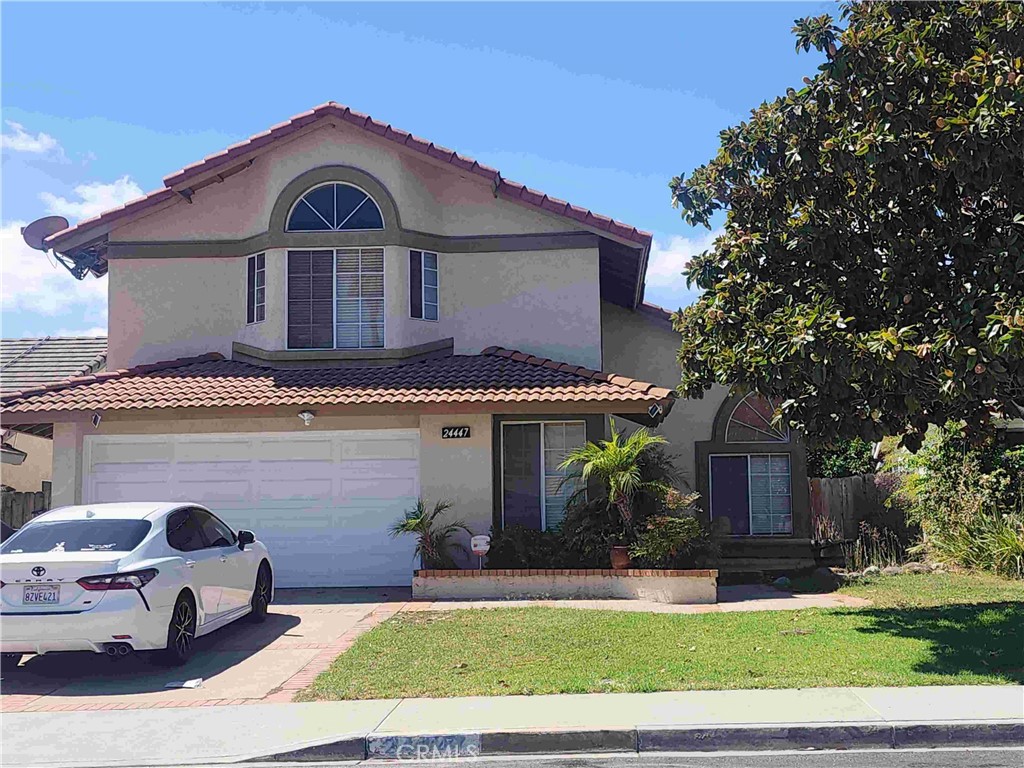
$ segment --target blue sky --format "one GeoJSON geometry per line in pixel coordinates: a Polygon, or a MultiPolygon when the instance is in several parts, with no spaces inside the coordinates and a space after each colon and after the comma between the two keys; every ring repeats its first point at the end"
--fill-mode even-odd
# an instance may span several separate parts
{"type": "Polygon", "coordinates": [[[820,63],[816,56],[794,53],[790,28],[795,18],[835,10],[824,3],[490,4],[193,4],[4,3],[0,9],[3,119],[2,240],[2,334],[7,337],[51,333],[100,333],[106,326],[105,281],[76,282],[21,245],[16,227],[50,212],[81,219],[160,186],[163,175],[320,103],[335,100],[500,169],[504,176],[655,233],[655,243],[647,299],[673,309],[694,300],[679,273],[686,258],[709,244],[708,232],[686,226],[669,203],[668,180],[713,158],[720,130],[743,119],[752,107],[795,86],[820,63]]]}

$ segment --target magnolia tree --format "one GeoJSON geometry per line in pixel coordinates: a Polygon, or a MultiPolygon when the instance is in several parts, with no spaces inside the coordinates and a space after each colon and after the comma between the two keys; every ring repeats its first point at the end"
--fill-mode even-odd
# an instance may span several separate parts
{"type": "Polygon", "coordinates": [[[1024,394],[1024,5],[1006,2],[859,2],[842,5],[841,28],[828,16],[798,20],[794,28],[798,50],[818,49],[827,60],[804,86],[755,109],[748,121],[723,131],[717,157],[688,176],[671,180],[672,197],[688,223],[709,226],[715,212],[726,211],[725,233],[687,268],[688,280],[705,291],[697,303],[674,316],[681,335],[682,394],[698,397],[714,383],[737,385],[780,398],[779,418],[824,442],[853,437],[875,440],[892,433],[916,450],[928,425],[961,418],[974,435],[987,430],[995,414],[1019,415],[1024,394]]]}

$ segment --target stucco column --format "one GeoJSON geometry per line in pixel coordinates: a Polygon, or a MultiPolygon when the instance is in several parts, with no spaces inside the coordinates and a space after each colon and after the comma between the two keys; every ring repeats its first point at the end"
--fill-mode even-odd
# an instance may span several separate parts
{"type": "Polygon", "coordinates": [[[54,423],[52,474],[52,495],[51,508],[82,503],[82,490],[83,468],[82,464],[83,440],[86,425],[82,423],[54,423]]]}
{"type": "MultiPolygon", "coordinates": [[[[466,523],[474,534],[486,534],[490,532],[492,517],[492,436],[491,417],[488,413],[469,415],[421,415],[420,420],[420,458],[421,496],[429,507],[441,500],[448,499],[454,504],[449,515],[466,523]],[[471,429],[469,438],[443,439],[441,435],[443,426],[467,426],[471,429]]],[[[468,537],[464,536],[459,538],[468,549],[468,537]]],[[[474,566],[477,558],[471,558],[474,566]]]]}

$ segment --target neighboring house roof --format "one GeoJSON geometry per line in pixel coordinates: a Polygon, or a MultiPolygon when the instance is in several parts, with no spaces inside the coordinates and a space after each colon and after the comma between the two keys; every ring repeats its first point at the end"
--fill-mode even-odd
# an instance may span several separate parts
{"type": "Polygon", "coordinates": [[[101,370],[105,365],[107,349],[107,337],[46,337],[39,338],[11,339],[0,339],[0,393],[7,394],[30,388],[55,384],[80,375],[101,370]]]}
{"type": "Polygon", "coordinates": [[[225,359],[217,353],[85,376],[52,386],[3,395],[4,412],[9,415],[67,411],[94,411],[175,408],[310,406],[327,405],[411,405],[477,403],[594,403],[615,406],[614,410],[645,410],[656,402],[667,415],[676,393],[655,385],[492,346],[478,355],[460,355],[392,366],[273,369],[225,359]]]}
{"type": "Polygon", "coordinates": [[[242,157],[266,149],[312,123],[325,118],[333,118],[425,155],[448,163],[461,170],[481,176],[492,183],[496,195],[555,214],[649,248],[653,235],[629,225],[531,189],[521,184],[504,179],[498,171],[469,158],[332,101],[325,103],[188,166],[163,178],[164,187],[123,205],[46,237],[46,245],[58,249],[62,240],[83,230],[136,214],[175,196],[174,186],[181,190],[183,185],[201,175],[217,169],[227,170],[232,163],[240,162],[242,157]]]}

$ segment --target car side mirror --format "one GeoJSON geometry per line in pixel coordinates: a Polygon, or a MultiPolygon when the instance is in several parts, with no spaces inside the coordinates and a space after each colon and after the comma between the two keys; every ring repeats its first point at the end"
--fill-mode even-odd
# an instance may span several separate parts
{"type": "Polygon", "coordinates": [[[237,534],[239,550],[240,549],[244,550],[245,545],[252,544],[255,540],[255,536],[252,531],[244,530],[239,530],[237,534]]]}

